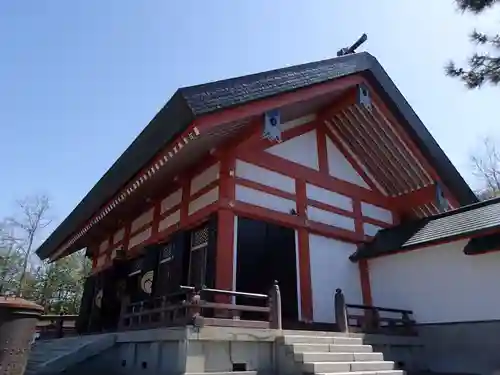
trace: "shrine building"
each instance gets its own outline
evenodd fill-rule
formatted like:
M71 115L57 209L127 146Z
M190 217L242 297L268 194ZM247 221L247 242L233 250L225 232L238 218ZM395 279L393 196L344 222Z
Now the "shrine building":
M437 322L486 318L479 296L470 307L451 310L463 304L463 290L474 293L500 279L489 254L475 257L466 254L490 252L500 244L495 232L500 229L500 201L479 201L379 63L369 53L357 53L336 58L179 89L84 198L36 251L40 258L53 261L85 248L93 263L92 274L87 281L81 311L87 321L97 307L103 311L96 330L117 328L123 294L132 303L173 293L183 286L252 293L266 293L276 280L281 292L283 324L296 322L334 324L334 295L340 287L347 303L413 309L417 322ZM474 279L479 269L484 278Z

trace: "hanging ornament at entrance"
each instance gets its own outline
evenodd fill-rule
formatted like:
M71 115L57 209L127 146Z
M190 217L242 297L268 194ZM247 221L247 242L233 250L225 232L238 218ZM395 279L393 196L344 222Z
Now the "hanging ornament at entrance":
M265 113L264 120L263 138L270 140L270 141L281 142L281 132L282 134L281 125L281 116L279 110L273 110Z
M152 292L152 288L154 275L154 271L147 271L142 277L140 283L142 291L147 294L151 294Z
M100 309L102 306L103 291L102 289L97 292L97 293L94 300L95 306Z

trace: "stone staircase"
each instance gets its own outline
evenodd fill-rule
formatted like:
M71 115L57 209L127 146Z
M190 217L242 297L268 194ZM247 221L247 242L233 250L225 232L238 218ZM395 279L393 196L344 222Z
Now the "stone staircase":
M362 375L404 375L404 371L396 369L395 363L391 361L385 361L382 353L374 352L372 346L363 344L362 335L335 333L337 332L285 331L283 336L280 340L281 352L281 362L285 367L280 372L297 374L309 374Z
M30 375L57 374L71 366L86 360L110 348L114 345L116 338L114 334L103 334L99 335L79 336L48 340L44 340L38 341L33 344L26 368L25 375Z

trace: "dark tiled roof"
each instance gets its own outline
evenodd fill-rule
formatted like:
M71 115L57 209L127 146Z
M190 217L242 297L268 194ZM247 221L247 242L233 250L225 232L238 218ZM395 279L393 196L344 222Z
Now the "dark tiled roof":
M500 250L500 234L494 234L474 238L472 238L464 248L464 253L468 255L474 255L486 253L488 252Z
M407 223L391 228L380 231L370 243L361 245L355 253L351 256L351 260L367 259L400 251L404 251L445 241L449 241L470 236L477 236L483 233L488 233L494 230L500 230L500 198L497 198L462 207L458 209L430 217ZM474 253L489 251L491 247L495 247L496 240L500 244L500 236L484 236L470 241L464 251Z
M149 161L164 147L189 126L197 116L243 104L259 99L266 98L353 74L362 73L371 81L405 129L440 175L444 184L448 186L461 204L469 204L478 200L404 98L377 60L368 53L364 52L331 59L235 78L179 89L169 101L70 214L38 249L37 253L42 259L46 258L86 221Z

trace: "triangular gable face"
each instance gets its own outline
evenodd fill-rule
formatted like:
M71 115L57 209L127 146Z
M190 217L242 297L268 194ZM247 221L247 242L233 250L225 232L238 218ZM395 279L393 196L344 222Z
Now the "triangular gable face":
M282 158L319 171L318 149L316 129L290 139L282 143L270 147L266 151L274 155Z
M370 189L369 185L363 179L352 165L341 152L327 136L326 140L326 144L328 161L328 169L330 175L337 178L357 185L365 188Z

